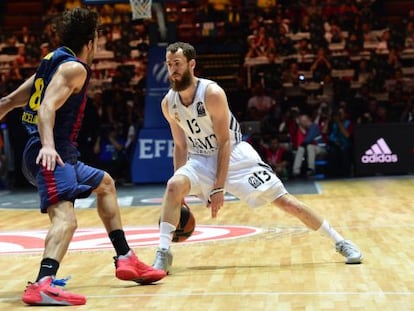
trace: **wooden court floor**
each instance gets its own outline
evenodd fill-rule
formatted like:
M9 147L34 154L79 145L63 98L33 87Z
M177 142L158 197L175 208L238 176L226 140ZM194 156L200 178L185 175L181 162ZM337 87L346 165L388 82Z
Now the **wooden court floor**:
M414 176L398 178L374 178L318 182L321 194L297 195L326 218L347 238L358 244L364 255L364 263L360 265L346 265L329 240L318 233L308 231L297 220L270 206L253 210L239 202L227 202L217 218L211 220L208 210L199 205L192 208L199 225L244 225L260 228L260 233L242 238L206 242L173 244L174 264L170 275L155 285L143 286L117 280L114 276L113 250L69 251L61 265L58 277L73 276L66 289L87 295L88 303L84 306L62 308L66 310L303 310L414 310L414 217ZM27 310L20 298L27 281L32 280L37 272L41 253L0 255L0 310ZM48 218L37 211L1 210L0 232L41 229L48 228ZM124 226L152 226L158 220L159 210L155 206L135 208L122 208ZM77 210L79 228L101 228L95 209ZM147 263L152 263L156 245L135 248L140 258ZM50 310L50 307L35 307L35 310Z

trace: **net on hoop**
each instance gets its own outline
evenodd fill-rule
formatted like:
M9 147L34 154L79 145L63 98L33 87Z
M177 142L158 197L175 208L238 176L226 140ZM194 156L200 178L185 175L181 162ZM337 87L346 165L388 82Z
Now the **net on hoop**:
M130 2L132 14L132 18L133 20L138 19L144 19L151 18L152 14L151 15L151 10L152 0L129 0Z

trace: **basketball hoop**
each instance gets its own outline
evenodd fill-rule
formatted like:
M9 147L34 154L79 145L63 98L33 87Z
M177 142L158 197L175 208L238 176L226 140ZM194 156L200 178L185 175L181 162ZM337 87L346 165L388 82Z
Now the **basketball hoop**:
M141 19L147 19L152 17L151 10L152 0L129 0L130 2L132 14L132 20Z

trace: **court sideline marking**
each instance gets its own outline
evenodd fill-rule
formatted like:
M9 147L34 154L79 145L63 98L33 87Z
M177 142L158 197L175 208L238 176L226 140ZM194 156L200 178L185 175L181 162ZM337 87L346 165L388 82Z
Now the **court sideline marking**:
M231 296L237 296L235 297L244 296L298 296L296 295L308 296L362 296L414 296L414 291L397 291L393 292L389 291L384 292L380 291L356 292L352 291L347 292L321 291L305 292L307 291L271 292L246 292L222 292L200 293L187 293L179 292L159 293L149 294L151 293L135 294L107 295L85 295L89 299L117 299L141 297L155 297L159 298L164 297L168 298L173 297L208 297ZM4 302L9 301L16 301L22 299L19 297L2 297L0 301Z

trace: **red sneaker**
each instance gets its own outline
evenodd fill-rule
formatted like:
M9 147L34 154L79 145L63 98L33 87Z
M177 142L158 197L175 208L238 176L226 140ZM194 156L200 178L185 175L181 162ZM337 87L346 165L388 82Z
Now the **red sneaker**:
M166 276L166 272L162 270L158 270L151 267L140 261L131 249L126 255L122 256L114 257L116 270L116 277L119 279L129 281L134 281L141 284L149 284L160 280Z
M85 296L80 295L68 292L55 286L65 286L68 279L60 279L56 280L51 276L45 276L40 281L33 283L29 282L27 287L22 297L23 302L29 305L46 305L44 306L55 305L67 306L76 305L82 305L86 304L86 300Z

